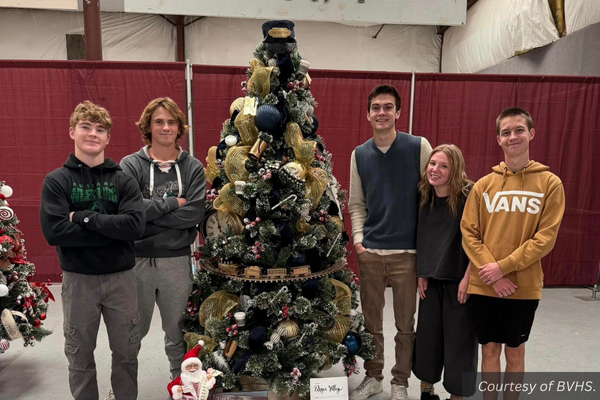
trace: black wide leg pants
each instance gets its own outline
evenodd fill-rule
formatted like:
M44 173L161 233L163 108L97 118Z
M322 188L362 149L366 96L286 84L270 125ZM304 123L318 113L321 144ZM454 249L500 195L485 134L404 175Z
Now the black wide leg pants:
M471 312L468 301L464 304L460 304L457 298L459 282L433 279L429 277L425 300L420 300L413 359L413 371L417 378L428 383L435 383L440 381L443 373L443 386L451 394L465 397L469 397L475 393L475 385L478 355L478 344L472 323Z

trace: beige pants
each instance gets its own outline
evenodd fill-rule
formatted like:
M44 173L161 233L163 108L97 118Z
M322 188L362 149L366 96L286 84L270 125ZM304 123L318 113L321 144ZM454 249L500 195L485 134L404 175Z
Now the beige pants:
M395 338L395 364L392 370L392 384L407 386L411 371L414 340L414 324L415 320L417 283L416 268L416 254L406 253L383 256L367 252L358 255L361 292L361 305L365 320L365 328L373 335L376 348L375 358L365 362L364 366L367 376L374 377L378 380L383 380L384 355L383 312L385 304L385 290L389 279L392 287L395 324L397 331Z

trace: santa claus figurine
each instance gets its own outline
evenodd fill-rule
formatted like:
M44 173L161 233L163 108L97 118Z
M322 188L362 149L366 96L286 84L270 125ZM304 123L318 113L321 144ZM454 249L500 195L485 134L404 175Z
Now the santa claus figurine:
M185 354L181 367L181 375L169 383L167 387L170 396L175 400L207 400L209 394L209 390L213 388L215 384L215 377L221 375L222 372L210 368L206 371L202 370L202 364L198 357L199 352L204 343L201 339L199 344Z

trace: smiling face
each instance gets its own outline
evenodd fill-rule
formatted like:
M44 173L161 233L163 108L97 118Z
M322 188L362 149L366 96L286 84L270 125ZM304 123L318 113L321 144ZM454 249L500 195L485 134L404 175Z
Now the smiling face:
M382 94L373 98L367 115L367 118L371 125L375 133L381 133L394 132L396 122L399 118L400 114L400 110L396 110L395 98L389 94Z
M99 123L90 122L86 120L78 121L74 128L72 127L69 128L69 136L73 139L75 146L75 155L77 158L88 157L97 157L103 153L106 146L110 140L108 129Z
M507 158L513 158L525 155L528 156L529 150L529 142L535 137L535 128L528 129L525 117L520 115L514 115L503 118L499 123L499 132L497 136L497 141L499 145L503 149L504 153Z
M160 106L152 113L150 124L150 128L152 143L155 146L159 145L166 147L175 146L179 130L179 125L177 119L168 111L164 107Z
M437 193L446 193L451 171L451 166L447 155L443 151L439 151L431 155L427 168L426 175L429 183Z
M186 364L185 370L190 373L192 373L196 372L199 368L199 364L197 363L191 363L187 365Z

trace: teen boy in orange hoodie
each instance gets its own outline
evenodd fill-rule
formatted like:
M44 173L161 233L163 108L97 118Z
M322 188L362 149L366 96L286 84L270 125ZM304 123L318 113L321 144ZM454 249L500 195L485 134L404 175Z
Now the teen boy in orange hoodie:
M525 343L528 339L543 286L543 274L540 260L550 252L554 246L565 207L564 189L561 180L549 171L548 167L529 159L529 146L536 134L530 114L523 109L512 107L503 111L496 120L497 142L503 150L505 161L494 167L493 172L479 180L474 186L466 203L461 223L464 249L472 263L468 292L474 308L475 328L479 342L482 346L482 372L494 380L499 380L500 358L503 343L506 362L505 379L521 381L524 367ZM518 392L505 392L505 399L518 396Z

